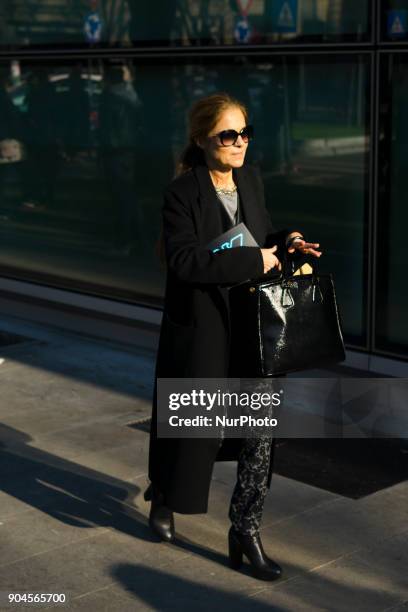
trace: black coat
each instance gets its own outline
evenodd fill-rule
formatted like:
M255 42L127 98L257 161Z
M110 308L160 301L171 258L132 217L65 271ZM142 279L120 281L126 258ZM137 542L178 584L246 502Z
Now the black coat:
M239 247L213 253L204 246L225 231L221 210L222 204L218 198L206 165L201 164L172 180L165 190L162 213L167 269L163 316L160 334L156 366L149 453L149 478L164 492L167 506L179 513L206 513L214 460L237 460L242 438L228 438L223 441L215 438L158 438L156 434L157 396L157 377L176 378L222 378L246 375L231 371L229 358L230 336L228 291L227 284L263 276L263 260L259 247ZM257 167L244 165L233 170L233 177L238 189L243 220L260 247L278 245L277 257L282 257L288 230L275 231L265 204L263 182ZM270 488L272 469L272 455L267 483Z

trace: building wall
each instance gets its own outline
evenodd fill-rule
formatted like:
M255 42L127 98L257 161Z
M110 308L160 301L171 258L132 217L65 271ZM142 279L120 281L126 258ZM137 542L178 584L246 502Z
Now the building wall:
M173 176L176 160L186 140L186 116L191 103L199 97L223 89L247 103L256 135L247 152L247 161L260 166L265 182L268 209L276 225L301 228L309 240L320 242L323 253L319 268L334 275L347 346L367 353L407 359L408 327L404 317L408 307L404 256L407 212L405 206L407 64L407 3L334 0L243 1L227 0L167 0L159 10L157 3L128 0L78 1L73 2L16 0L2 3L0 14L0 276L156 308L162 304L165 276L154 250L159 232L163 189Z

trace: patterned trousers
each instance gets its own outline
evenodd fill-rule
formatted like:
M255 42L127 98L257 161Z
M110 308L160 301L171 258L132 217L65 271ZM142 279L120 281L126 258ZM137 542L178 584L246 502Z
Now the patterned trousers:
M267 491L267 478L273 437L263 437L250 437L245 439L238 459L237 470L237 481L231 499L229 510L229 517L235 530L242 533L253 535L258 533L262 517L264 502Z

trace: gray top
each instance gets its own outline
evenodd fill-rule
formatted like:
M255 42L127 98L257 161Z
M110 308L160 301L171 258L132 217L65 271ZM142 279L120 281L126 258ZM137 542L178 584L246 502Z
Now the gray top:
M231 220L234 225L236 224L236 217L238 206L238 190L236 190L230 195L221 192L217 192L218 197L222 203Z

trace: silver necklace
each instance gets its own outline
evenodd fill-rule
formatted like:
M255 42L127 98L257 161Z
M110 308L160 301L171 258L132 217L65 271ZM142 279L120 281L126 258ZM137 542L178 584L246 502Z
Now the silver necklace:
M230 195L234 194L237 189L237 187L235 184L234 187L232 189L220 188L215 188L216 192L225 194L226 195Z

